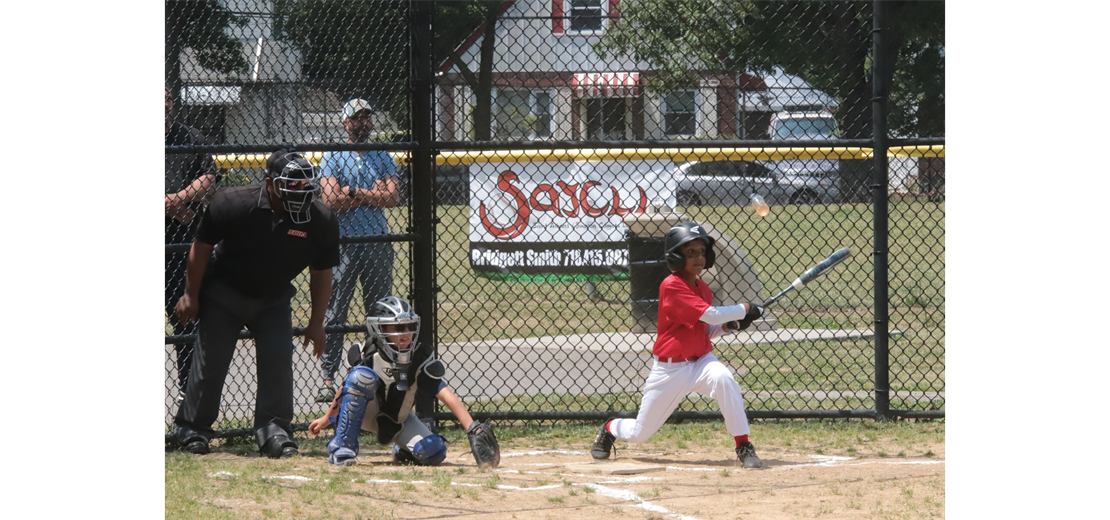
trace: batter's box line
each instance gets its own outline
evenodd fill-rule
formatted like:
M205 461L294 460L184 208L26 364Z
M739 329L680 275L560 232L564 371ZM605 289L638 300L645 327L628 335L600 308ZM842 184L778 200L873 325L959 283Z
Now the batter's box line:
M815 462L785 465L775 467L770 469L789 469L811 467L836 467L855 466L875 464L898 465L912 465L919 464L923 465L940 464L944 464L945 460L933 461L907 461L885 460L860 461L857 458L849 457L811 455L808 457L819 459ZM848 463L851 461L859 461L855 463Z
M643 476L631 477L623 477L612 475L607 477L608 480L601 481L601 483L612 484L618 484L647 482L659 480L661 478ZM532 471L508 469L497 469L493 472L501 474L512 474L533 475L556 476L552 473L539 471ZM598 477L598 474L586 474L575 472L569 472L565 473L559 473L558 476L581 478L585 480L590 480ZM591 485L590 481L585 483L571 483L574 485Z
M595 490L598 495L634 503L634 507L638 507L645 510L662 514L680 520L698 520L697 518L688 516L673 512L661 506L656 505L644 500L634 492L629 490L622 490L610 488L599 484L592 484Z
M588 452L572 450L533 450L535 451L519 452L510 452L501 454L501 458L510 458L528 456L534 456L548 454L579 455L586 455ZM456 460L467 460L473 457L471 453L460 453L456 458ZM541 465L544 463L537 463L537 465Z

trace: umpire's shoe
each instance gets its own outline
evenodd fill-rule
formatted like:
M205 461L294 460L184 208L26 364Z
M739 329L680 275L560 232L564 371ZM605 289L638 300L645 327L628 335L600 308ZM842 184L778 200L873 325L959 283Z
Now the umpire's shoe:
M182 450L194 454L207 454L210 450L208 442L202 439L195 439L190 441L182 447Z
M592 457L597 460L604 460L609 458L612 452L616 451L614 446L615 436L608 431L608 426L612 419L609 419L603 424L595 441L592 447L591 452Z
M749 442L744 442L736 449L736 453L744 468L749 469L758 469L762 467L762 462L755 453L754 446Z
M178 426L173 434L173 443L182 451L195 454L206 454L210 452L209 443L208 439L204 436L188 428Z
M274 423L270 423L256 431L256 438L258 439L260 448L260 454L275 459L295 456L299 454L296 443L291 439L286 431Z

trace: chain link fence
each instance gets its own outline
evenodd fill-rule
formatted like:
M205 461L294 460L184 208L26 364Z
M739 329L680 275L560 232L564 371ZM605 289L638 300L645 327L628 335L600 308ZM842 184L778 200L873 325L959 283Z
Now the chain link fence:
M396 178L398 201L374 219L350 219L342 230L341 245L368 274L353 287L347 318L329 321L328 331L348 343L362 340L362 287L380 284L413 301L426 321L421 333L448 365L448 382L478 419L549 421L634 417L651 360L658 283L665 274L661 238L673 223L690 219L704 224L717 241L717 265L703 275L719 305L766 300L835 250L848 246L853 253L842 265L779 301L751 329L715 340L714 354L736 372L750 417L944 417L944 2L742 2L699 0L346 1L166 1L168 118L198 130L172 142L167 128L167 194L199 192L189 174L214 169L220 186L261 182L263 158L276 148L296 148L326 169L340 157L373 157ZM245 331L224 391L220 429L225 436L249 431L254 405L253 344ZM328 373L300 347L294 357L296 422L308 422L328 406L315 400ZM177 409L177 360L193 338L167 315L166 428ZM167 301L172 304L175 267L188 247L190 227L172 214L167 196ZM341 117L342 105L357 98L371 106L369 135L357 135ZM675 417L719 417L714 400L694 395L682 402ZM298 280L302 290L294 300L294 325L308 320L307 280ZM444 421L452 416L435 403L419 403L419 412ZM201 211L203 196L176 204L173 211ZM876 149L890 149L886 162L873 156Z

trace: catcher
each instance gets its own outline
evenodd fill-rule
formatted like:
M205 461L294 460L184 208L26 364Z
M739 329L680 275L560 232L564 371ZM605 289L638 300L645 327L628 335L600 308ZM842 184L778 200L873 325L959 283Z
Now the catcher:
M447 449L444 437L432 433L418 418L413 407L417 392L431 391L454 415L467 432L472 452L480 468L495 468L500 462L499 447L491 425L474 421L461 401L444 382L445 367L428 346L414 342L419 332L420 318L405 299L390 296L375 302L366 319L368 336L365 345L354 344L347 353L347 362L351 367L339 393L334 399L326 415L313 421L308 429L315 436L331 423L335 423L336 432L327 445L330 463L336 465L356 465L359 446L358 439L361 429L376 434L379 444L393 444L392 454L394 462L436 466L446 458Z

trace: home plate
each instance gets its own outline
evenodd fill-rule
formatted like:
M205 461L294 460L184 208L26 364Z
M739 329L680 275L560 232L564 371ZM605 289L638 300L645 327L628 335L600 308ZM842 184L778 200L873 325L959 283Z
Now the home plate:
M580 473L587 473L598 472L606 474L621 475L626 475L643 473L665 469L664 466L614 462L594 462L592 463L571 463L565 464L566 468L572 471Z

